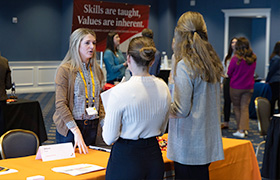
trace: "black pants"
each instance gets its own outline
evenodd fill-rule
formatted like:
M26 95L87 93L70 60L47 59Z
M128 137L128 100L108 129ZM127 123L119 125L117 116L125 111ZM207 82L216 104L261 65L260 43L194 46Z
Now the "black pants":
M275 112L275 104L278 99L278 112L275 113L280 113L279 109L280 107L280 82L274 82L269 84L271 88L272 93L272 97L270 102L271 104L271 115L272 117Z
M201 165L184 165L177 162L174 162L175 175L175 179L178 180L209 180L209 168L210 162L209 164Z
M152 137L152 138L136 140L128 140L120 138L118 140L113 146L111 152L109 160L106 171L106 180L125 179L129 180L140 179L163 179L164 173L164 164L161 152L156 137Z
M7 110L5 110L6 106L6 100L2 100L4 101L0 101L0 136L4 134L6 131L5 121L6 119L5 111Z
M270 123L270 125L267 132L265 147L263 158L263 162L262 166L261 175L264 179L271 180L279 180L280 178L280 170L279 172L280 166L280 155L279 157L280 151L280 118L276 117L273 117Z
M224 122L229 122L231 110L231 105L230 90L230 78L224 78L223 83L223 88L224 104Z

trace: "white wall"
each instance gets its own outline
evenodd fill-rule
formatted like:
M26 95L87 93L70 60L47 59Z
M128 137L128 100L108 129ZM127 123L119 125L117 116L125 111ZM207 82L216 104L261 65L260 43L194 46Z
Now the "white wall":
M61 62L61 60L57 61L10 61L9 64L10 68L12 72L12 82L15 82L16 86L16 94L25 93L49 92L51 92L55 91L55 87L54 82L56 70L59 65ZM106 72L104 64L103 65L103 71L106 78ZM7 93L10 94L12 90L8 90ZM97 62L99 63L99 59Z
M16 94L23 93L45 92L50 92L55 90L54 87L54 78L56 70L61 61L10 61L9 63L11 71L12 71L12 82L15 82L16 88ZM10 94L11 90L8 90L7 93Z
M59 65L61 62L61 60L57 61L10 61L9 64L10 68L12 72L12 82L15 82L16 88L16 94L26 93L49 92L54 92L55 90L55 86L54 82L56 70ZM102 69L104 74L105 80L106 82L106 71L104 63L102 65ZM169 67L166 68L162 67L162 69L170 69L171 62L170 58L168 61ZM7 93L11 95L11 90L8 90ZM100 60L97 60L97 63L100 64Z

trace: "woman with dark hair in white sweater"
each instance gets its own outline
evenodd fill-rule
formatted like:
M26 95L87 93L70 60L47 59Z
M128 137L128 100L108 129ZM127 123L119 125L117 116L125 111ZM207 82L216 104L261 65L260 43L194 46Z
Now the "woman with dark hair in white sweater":
M127 82L121 83L110 90L110 92L103 129L103 138L107 145L113 145L106 171L106 179L163 179L164 171L164 164L159 146L156 137L164 133L167 125L171 99L168 87L163 80L157 78L149 74L149 68L153 63L156 50L153 40L145 37L136 37L130 41L127 53L127 57L128 67L132 73L132 77Z

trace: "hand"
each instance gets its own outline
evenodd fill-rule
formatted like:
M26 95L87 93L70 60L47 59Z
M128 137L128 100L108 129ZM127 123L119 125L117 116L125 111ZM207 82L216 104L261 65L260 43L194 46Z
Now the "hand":
M74 150L78 145L79 151L79 153L82 154L82 153L86 154L88 153L88 149L84 141L81 133L78 127L77 126L75 127L70 129L71 131L74 135L74 140L75 144L74 145Z
M127 66L127 62L124 62L123 64L126 68Z

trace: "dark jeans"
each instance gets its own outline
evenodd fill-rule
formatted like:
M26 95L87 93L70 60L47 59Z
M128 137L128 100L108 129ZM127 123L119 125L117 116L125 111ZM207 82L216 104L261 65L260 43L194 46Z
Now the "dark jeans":
M96 138L99 119L96 119L92 120L77 120L75 121L80 130L86 145L88 146L91 145L95 145ZM69 130L67 136L65 137L57 132L56 133L56 139L57 143L59 143L72 142L74 146L74 137L73 133Z
M271 115L272 117L275 112L275 104L278 99L278 112L275 113L280 113L279 109L280 107L280 82L274 82L269 84L271 88L272 94L271 101L270 99L271 109Z
M112 148L109 160L106 171L106 180L117 179L125 179L129 180L140 179L163 179L164 173L164 164L161 151L158 144L156 137L151 137L153 138L134 140L127 140L120 138L114 144Z
M175 175L175 179L182 180L209 180L209 168L210 162L209 164L201 165L187 165L181 164L177 162L174 162Z
M69 130L66 136L66 137L62 135L56 130L56 143L63 143L72 142L73 146L74 144L74 137L73 133Z
M231 110L231 106L230 91L230 78L224 78L223 83L223 88L224 104L224 122L229 122Z

